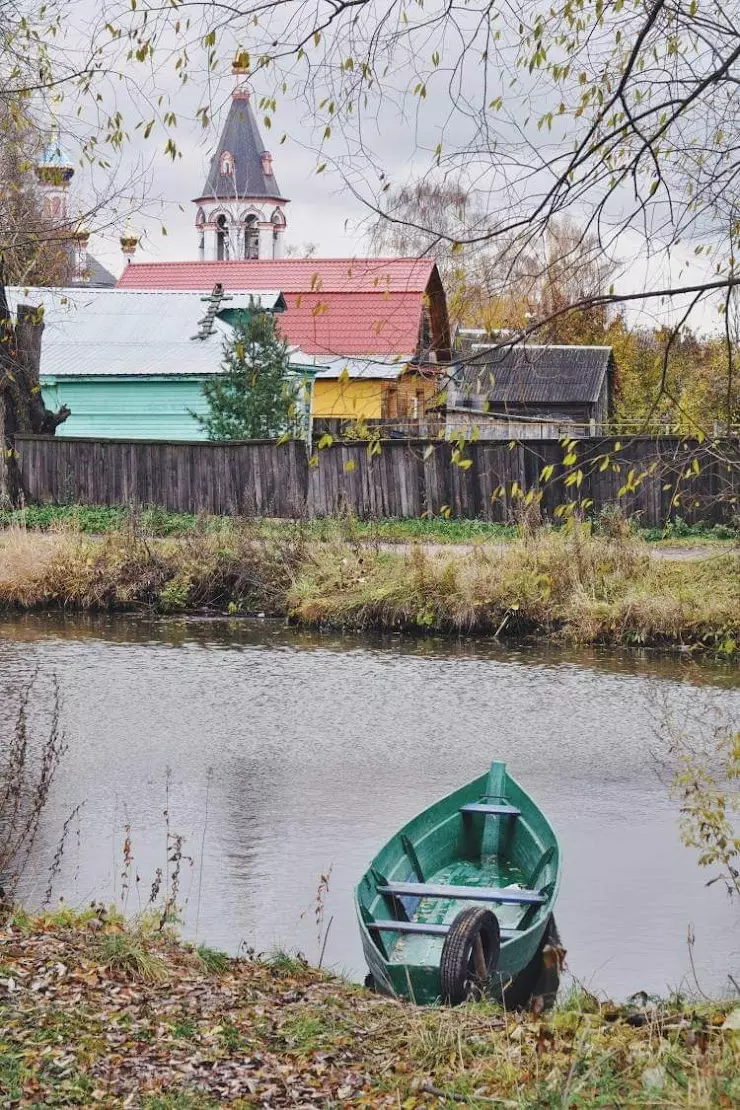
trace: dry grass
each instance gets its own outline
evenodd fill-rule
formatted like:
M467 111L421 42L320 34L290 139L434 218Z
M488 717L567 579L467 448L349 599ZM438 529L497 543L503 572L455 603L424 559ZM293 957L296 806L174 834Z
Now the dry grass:
M167 612L212 609L219 611L285 613L285 592L291 580L298 549L294 536L267 544L256 538L247 527L232 527L223 535L204 531L178 539L155 539L130 531L113 532L98 538L67 529L45 534L14 528L0 534L0 606L24 608L55 607L92 610L149 608Z
M23 606L33 605L37 602L41 586L49 566L62 548L69 542L67 537L54 534L37 534L15 526L0 534L0 603Z
M220 531L196 531L178 538L151 538L130 529L95 537L67 530L43 534L15 528L0 534L0 606L28 608L123 609L145 608L165 612L209 611L290 616L298 623L353 628L424 630L506 636L539 635L563 637L579 643L603 643L706 646L733 654L740 640L740 560L732 554L675 562L651 559L647 545L635 538L594 536L577 526L568 533L543 530L495 548L478 547L465 554L415 547L398 553L350 539L316 540L298 526L267 538L249 525L236 523Z
M646 545L634 540L623 541L592 537L576 529L570 535L544 532L489 552L483 547L461 557L415 549L405 556L333 544L305 563L290 594L291 614L300 622L356 627L427 628L453 632L509 635L557 634L582 643L712 644L733 652L740 624L740 562L734 555L721 555L704 561L666 562L651 559Z

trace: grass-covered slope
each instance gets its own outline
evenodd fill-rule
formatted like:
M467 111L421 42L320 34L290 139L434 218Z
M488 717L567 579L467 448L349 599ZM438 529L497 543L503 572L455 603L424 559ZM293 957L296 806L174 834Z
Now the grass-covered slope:
M611 541L593 537L546 532L527 540L520 540L490 551L482 547L463 557L413 549L402 557L386 551L335 548L320 557L308 557L299 569L289 592L290 612L301 622L351 627L424 628L454 632L502 635L556 635L581 643L718 645L734 651L740 619L740 562L732 554L682 563L652 559L646 546L636 541Z
M397 550L352 536L323 539L298 524L266 533L260 525L226 521L218 527L196 528L177 537L161 537L130 527L96 536L66 528L43 532L13 526L0 533L0 608L143 609L164 612L260 613L288 617L299 623L357 629L420 630L512 637L527 635L557 637L580 643L707 647L733 654L740 639L740 559L725 550L701 559L661 560L651 557L649 546L633 536L605 538L576 525L570 532L541 530L527 537L465 550L410 545Z
M386 1108L456 1107L550 1108L643 1107L712 1110L740 1106L740 1039L731 1005L665 1003L637 1012L599 1005L589 996L576 996L550 1016L507 1015L487 1005L425 1010L377 997L289 958L233 961L207 948L191 949L153 928L129 927L101 908L79 915L67 912L33 919L19 913L0 929L0 1106L69 1106L190 1110L218 1107L361 1107Z

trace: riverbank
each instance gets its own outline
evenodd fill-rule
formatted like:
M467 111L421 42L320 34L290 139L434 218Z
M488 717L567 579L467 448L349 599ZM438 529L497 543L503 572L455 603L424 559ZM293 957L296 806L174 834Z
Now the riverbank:
M292 1107L391 1107L498 1106L518 1110L535 1107L652 1106L706 1110L740 1105L740 1033L734 1004L698 1004L679 1000L620 1009L581 992L566 997L551 1015L507 1014L490 1005L424 1010L373 995L289 957L233 960L206 947L187 947L152 922L129 926L100 907L78 914L67 911L34 919L18 912L0 930L0 1010L4 1034L0 1052L0 1102L4 1105L98 1105L159 1110L207 1110L218 1105Z
M498 636L502 638L542 637L582 644L643 645L736 653L740 637L740 559L732 552L674 561L651 559L649 545L633 536L602 537L577 526L569 532L542 530L497 546L478 545L466 553L411 544L399 550L350 538L318 539L298 524L268 536L250 524L231 522L217 530L195 530L177 537L159 538L134 527L97 536L67 529L44 532L14 527L0 533L0 606L7 609L140 610L169 613L261 614L288 618L304 626Z

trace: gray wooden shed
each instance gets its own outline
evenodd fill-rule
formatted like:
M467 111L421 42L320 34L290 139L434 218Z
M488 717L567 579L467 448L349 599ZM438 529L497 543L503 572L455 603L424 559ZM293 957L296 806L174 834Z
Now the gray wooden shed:
M537 346L519 344L477 349L455 368L447 394L447 411L450 430L475 424L482 438L550 438L569 434L581 436L601 433L612 412L615 364L612 347L563 345Z

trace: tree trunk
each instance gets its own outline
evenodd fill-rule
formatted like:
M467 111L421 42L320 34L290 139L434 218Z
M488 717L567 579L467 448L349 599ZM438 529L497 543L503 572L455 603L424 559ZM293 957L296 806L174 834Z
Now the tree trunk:
M40 364L42 335L44 327L43 314L39 308L28 305L18 304L15 331L18 367L19 401L16 414L19 421L17 430L35 434L54 434L56 427L68 418L70 411L65 405L57 413L47 409L43 401L40 386Z
M17 434L53 435L57 426L70 416L70 410L64 405L57 413L47 409L43 401L40 386L40 359L43 328L43 309L29 305L19 305L15 322L11 316L5 287L2 263L0 258L0 502L17 502L20 491L19 478L13 455L14 439Z

